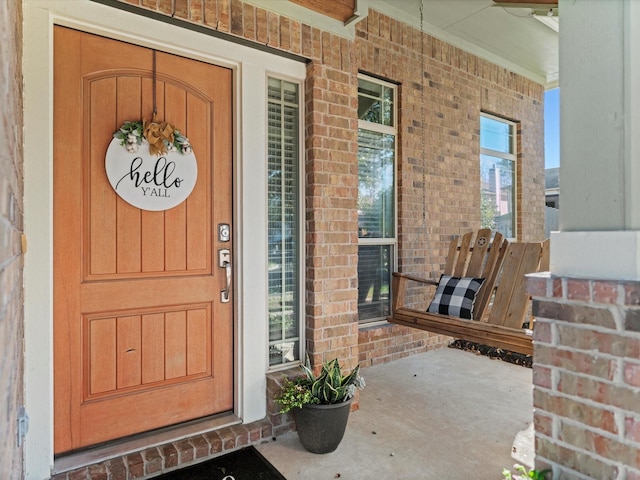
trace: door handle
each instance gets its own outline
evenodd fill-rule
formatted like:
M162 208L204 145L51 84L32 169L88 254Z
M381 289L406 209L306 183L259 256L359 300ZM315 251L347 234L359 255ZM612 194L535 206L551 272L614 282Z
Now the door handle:
M225 269L226 279L226 288L221 291L221 303L228 303L230 300L230 295L231 281L232 271L230 249L219 249L219 267Z

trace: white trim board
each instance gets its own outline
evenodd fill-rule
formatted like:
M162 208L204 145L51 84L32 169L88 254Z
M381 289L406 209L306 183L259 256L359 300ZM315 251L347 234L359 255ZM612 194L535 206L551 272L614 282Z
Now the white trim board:
M631 230L625 231L567 231L551 232L550 265L550 271L554 276L605 280L628 280L635 281L640 280L640 232Z

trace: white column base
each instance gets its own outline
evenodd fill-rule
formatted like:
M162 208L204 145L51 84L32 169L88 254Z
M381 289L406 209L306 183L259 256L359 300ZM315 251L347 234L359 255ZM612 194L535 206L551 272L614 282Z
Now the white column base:
M559 276L597 279L640 280L640 231L633 231L607 231L551 232L550 266L551 274Z

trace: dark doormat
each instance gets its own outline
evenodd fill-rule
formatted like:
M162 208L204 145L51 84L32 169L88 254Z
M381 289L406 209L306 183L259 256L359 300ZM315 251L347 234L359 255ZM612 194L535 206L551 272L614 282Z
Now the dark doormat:
M156 477L161 480L287 480L253 447L251 446L205 462Z

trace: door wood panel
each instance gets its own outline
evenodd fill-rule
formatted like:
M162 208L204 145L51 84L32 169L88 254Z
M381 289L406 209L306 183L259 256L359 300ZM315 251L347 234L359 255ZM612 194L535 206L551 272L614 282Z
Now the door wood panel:
M188 200L169 210L157 212L139 210L118 197L109 184L104 167L105 154L113 133L126 120L150 119L153 109L153 50L57 26L54 31L54 436L55 454L233 409L233 302L220 304L220 290L226 286L225 272L215 263L218 248L232 248L233 242L217 243L217 223L232 223L232 72L228 69L156 51L156 101L159 119L175 125L192 142L198 165L198 180Z

